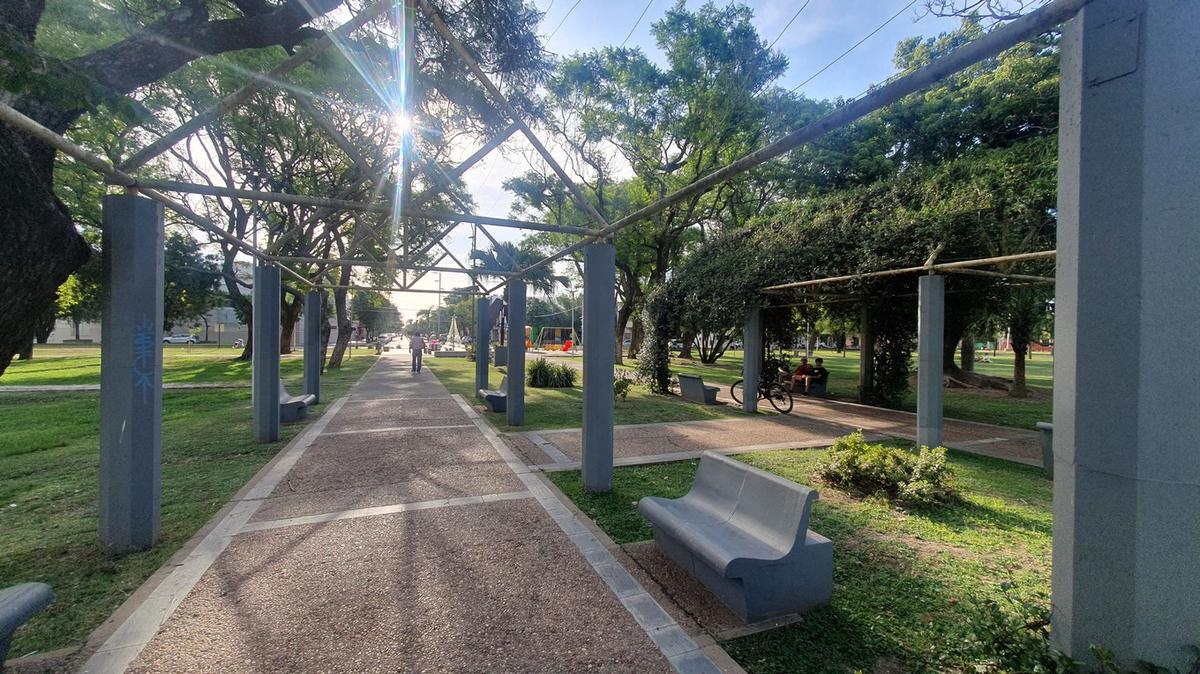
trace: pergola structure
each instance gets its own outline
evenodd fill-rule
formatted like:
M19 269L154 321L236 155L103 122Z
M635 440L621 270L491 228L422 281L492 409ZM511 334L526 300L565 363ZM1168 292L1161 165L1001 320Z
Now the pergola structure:
M255 435L272 441L278 434L278 325L280 273L295 261L255 247L215 226L163 191L224 196L441 221L521 228L577 235L580 240L488 288L471 278L480 296L505 288L514 324L523 324L526 274L581 251L584 259L584 484L593 491L611 488L615 287L613 235L683 199L690 198L969 66L1063 24L1056 317L1055 437L1054 638L1068 654L1083 657L1091 644L1101 644L1123 657L1182 667L1195 640L1195 609L1200 597L1200 465L1192 444L1200 429L1200 365L1159 333L1200 335L1200 235L1193 215L1200 211L1200 181L1195 180L1200 127L1200 4L1186 0L1054 0L917 69L612 223L605 221L448 27L429 0L379 0L328 35L306 46L270 71L115 167L0 102L0 121L12 124L97 171L126 192L105 197L104 246L107 273L102 375L101 528L105 542L123 549L150 546L158 533L164 206L256 259L254 381ZM445 186L511 135L520 132L561 180L593 226L573 228L419 209L419 199L397 206L151 180L132 171L332 45L333 38L349 34L400 3L410 18L420 11L465 63L512 125L433 185ZM509 340L509 423L522 423L524 342ZM337 265L380 265L419 274L440 268L418 262L403 240L404 257L383 261L354 256L309 260ZM923 297L935 297L941 276L922 275ZM313 289L307 309L327 283L299 276ZM1111 363L1132 362L1126 377L1114 377ZM429 168L405 153L403 171ZM486 360L478 359L477 384L487 385ZM316 370L306 366L308 390L317 392ZM748 317L748 334L757 334L758 312ZM482 296L478 305L481 325L486 318Z
M840 295L834 300L814 300L798 297L797 293L830 285L883 277L918 276L918 325L917 444L930 447L941 446L943 434L943 348L945 305L945 274L958 274L997 278L1014 285L1053 285L1055 278L980 268L1055 258L1057 251L1051 250L941 263L937 262L940 246L919 266L784 283L762 288L762 294L781 301L756 309L748 318L743 333L744 356L743 379L748 382L758 381L763 352L761 313L764 308L779 308L835 302L853 302L862 304L860 360L860 391L868 391L873 380L875 335L871 329L869 297ZM743 401L743 409L749 412L757 411L757 400L747 395Z

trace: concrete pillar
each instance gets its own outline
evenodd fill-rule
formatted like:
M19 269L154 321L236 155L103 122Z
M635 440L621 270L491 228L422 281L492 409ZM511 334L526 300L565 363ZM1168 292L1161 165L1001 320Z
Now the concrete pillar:
M615 358L614 346L616 319L615 274L615 247L610 243L593 243L584 247L583 368L582 471L585 490L593 492L610 491L612 487L614 394L613 389Z
M491 300L486 296L481 296L476 299L475 358L475 390L489 389L489 370L490 310Z
M151 547L158 537L161 499L162 342L164 250L163 207L154 201L131 195L104 196L102 256L104 288L102 317L100 454L99 475L99 536L102 544L115 551L126 552Z
M306 293L304 308L304 373L305 393L316 396L316 401L320 401L321 343L321 329L324 322L321 309L322 292L316 291Z
M744 411L752 413L757 412L758 400L758 383L761 377L761 370L763 355L761 308L755 307L748 313L743 330L743 399L742 406Z
M257 442L266 443L278 441L280 434L279 390L280 342L280 301L280 271L277 266L260 264L254 267L253 306L252 397L254 438Z
M527 294L526 285L523 280L512 280L507 286L510 327L508 348L507 375L506 420L509 425L518 426L524 424L525 402L525 363L526 349L524 331L526 319L526 304Z
M873 313L869 305L864 304L861 310L860 327L860 362L859 385L859 402L865 404L871 402L871 392L873 388L873 382L875 335L875 327L873 321Z
M1075 658L1089 661L1088 646L1095 643L1113 651L1124 669L1141 660L1185 672L1194 659L1200 601L1200 413L1200 361L1182 345L1200 330L1200 189L1196 171L1200 155L1200 2L1095 0L1064 27L1061 68L1054 405L1054 460L1053 637L1055 646Z
M917 430L917 444L934 447L942 445L943 425L943 342L945 309L944 300L944 277L937 275L927 275L919 277L918 355Z

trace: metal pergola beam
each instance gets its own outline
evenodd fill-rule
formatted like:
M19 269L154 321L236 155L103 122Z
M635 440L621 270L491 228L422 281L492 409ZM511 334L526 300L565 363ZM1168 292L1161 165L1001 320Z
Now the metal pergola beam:
M921 273L948 272L957 272L975 267L1053 258L1056 254L1055 250L1044 251L934 264L930 263L918 266L839 276L774 285L760 289L765 293L778 293L797 288L891 276ZM1045 277L1031 277L1039 281L1045 281Z
M906 75L902 76L765 146L630 214L524 269L516 278L524 278L526 274L576 252L590 243L606 239L623 229L658 213L681 200L703 193L732 178L820 138L865 116L985 59L993 57L1005 50L1054 28L1077 14L1090 0L1053 0L1047 4L1002 26ZM506 284L506 280L489 290L494 292ZM421 0L423 8L429 0Z
M333 45L334 37L344 37L381 15L392 4L387 0L377 0L352 18L301 49L265 74L256 74L253 80L220 100L217 104L198 114L156 140L121 163L120 168L124 170L132 170L142 166L215 119L240 106L259 91L270 85L281 83L280 79L320 54Z
M603 228L609 226L606 221L530 128L521 118L520 114L512 105L482 69L470 51L457 38L445 23L437 9L432 6L428 0L417 0L422 10L429 18L435 29L464 61L475 77L489 93L497 105L508 114L513 124L521 131L528 141L554 171L571 193L577 204L599 228Z
M453 293L477 296L481 294L479 291L457 288L452 290L422 289L407 289L391 287L366 286L354 285L339 285L319 284L314 287L323 290L352 290L376 292L408 292L430 294L448 294Z
M263 255L263 260L277 262L315 264L348 265L352 266L404 270L467 274L474 273L475 270L466 269L459 267L441 267L430 265L424 265L392 260L383 261L341 258L337 259L294 256L271 256ZM500 276L508 276L517 272L498 271L489 273Z

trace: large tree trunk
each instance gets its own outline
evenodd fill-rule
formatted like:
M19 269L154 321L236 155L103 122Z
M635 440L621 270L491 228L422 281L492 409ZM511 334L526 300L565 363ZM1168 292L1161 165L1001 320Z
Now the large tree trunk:
M960 368L966 372L973 372L974 368L975 348L973 335L969 333L963 335L961 342L960 361Z
M696 339L696 333L692 330L688 329L683 332L682 341L683 345L679 352L678 357L682 359L692 360L694 358L693 353L694 343Z
M58 287L89 258L89 247L76 229L65 207L53 193L54 151L5 125L0 124L0 181L5 194L0 199L0 260L6 260L0 269L0 337L0 375L33 337L36 325L29 317L42 315L56 300Z
M294 331L303 307L303 301L302 296L294 296L289 302L286 298L290 295L285 289L282 300L282 319L280 343L280 353L285 355L293 352Z
M624 360L623 343L623 339L624 333L632 313L633 301L627 300L618 310L617 320L615 330L615 364L623 364Z
M1028 393L1026 382L1026 356L1028 349L1028 343L1014 340L1013 346L1014 356L1013 382L1011 386L1009 395L1012 397L1021 398L1027 397Z
M631 342L628 352L628 358L632 359L636 359L641 348L644 332L641 320L633 320Z
M31 360L33 357L34 340L32 336L18 354L18 360Z
M329 359L328 368L340 368L351 337L351 325L347 310L347 289L339 288L334 291L335 314L338 328L338 334L333 351ZM344 266L339 285L345 285L349 278L349 274L345 272Z

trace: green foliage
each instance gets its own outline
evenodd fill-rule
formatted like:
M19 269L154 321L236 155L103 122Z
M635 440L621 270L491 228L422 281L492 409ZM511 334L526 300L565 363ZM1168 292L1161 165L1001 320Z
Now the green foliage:
M569 388L575 385L578 374L577 370L566 364L557 364L551 363L544 359L538 359L532 361L527 368L527 382L529 386L537 388Z
M652 393L668 395L671 391L670 352L670 339L678 331L678 299L672 295L673 286L668 284L654 289L645 298L642 309L642 317L643 339L637 365L638 378L649 387Z
M881 495L891 500L914 506L926 506L949 502L958 498L958 493L953 484L953 470L946 464L946 449L921 447L916 453L891 445L866 443L861 430L836 440L827 457L820 462L816 474L829 484L849 492L864 495Z
M627 399L628 395L633 384L633 380L627 376L624 370L619 370L617 375L614 379L614 398L623 402Z
M222 301L223 296L218 290L220 279L220 268L214 256L204 254L195 240L183 233L172 231L167 234L165 241L164 274L164 330L168 330L172 325L186 323L199 319Z
M350 309L352 318L366 327L369 336L374 337L385 332L401 330L402 326L399 312L383 294L372 291L355 291L351 300Z

